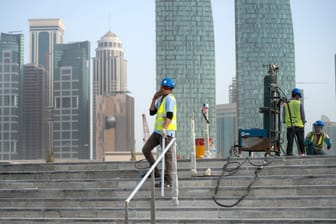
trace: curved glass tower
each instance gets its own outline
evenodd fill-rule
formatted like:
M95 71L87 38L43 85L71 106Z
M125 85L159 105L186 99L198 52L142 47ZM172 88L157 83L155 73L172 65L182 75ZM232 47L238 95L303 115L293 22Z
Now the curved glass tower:
M238 99L237 106L238 124L238 128L263 128L263 118L261 113L259 113L259 108L263 106L263 80L265 75L267 75L268 67L264 65L275 64L279 66L279 70L277 78L278 85L287 95L295 85L295 69L294 38L290 2L289 0L235 0L236 47L236 68Z
M177 138L177 152L180 157L188 157L194 143L191 134L191 121L193 114L195 118L196 137L204 137L204 132L205 120L202 116L201 109L203 103L209 104L209 118L210 122L209 135L214 141L216 136L215 97L215 61L214 38L214 30L211 4L211 0L182 0L176 1L156 0L156 81L158 88L161 80L166 76L172 77L176 81L176 86L173 92L177 100L177 114L178 124L176 136Z

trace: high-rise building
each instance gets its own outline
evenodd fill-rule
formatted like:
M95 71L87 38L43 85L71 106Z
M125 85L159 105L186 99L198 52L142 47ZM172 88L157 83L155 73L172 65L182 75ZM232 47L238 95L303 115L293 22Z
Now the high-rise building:
M52 116L53 120L53 138L54 154L55 158L64 159L90 159L93 153L90 148L90 73L90 45L88 41L77 42L66 44L55 44L55 59L54 82L54 98L55 104Z
M175 80L176 85L173 91L177 101L177 130L176 134L177 144L177 152L182 158L188 157L192 148L194 141L191 136L191 118L195 116L196 138L205 136L204 132L205 128L205 120L202 115L201 110L203 104L208 104L209 108L208 117L210 121L209 137L216 141L216 103L215 66L214 31L212 11L210 0L196 0L192 1L188 0L174 1L156 0L156 78L157 88L159 88L160 82L164 77L169 76Z
M264 99L264 77L267 73L269 64L276 64L279 68L277 75L277 83L284 93L289 94L291 90L295 85L295 63L293 26L291 13L290 0L260 0L256 1L246 0L235 0L235 7L236 41L236 73L238 95L237 108L238 124L238 128L263 128L263 116L259 112L259 108L263 106ZM290 94L286 97L290 98Z
M63 22L59 19L29 19L29 55L29 61L31 64L35 64L43 66L48 72L49 76L49 107L53 107L53 92L54 84L53 86L54 74L54 53L56 44L63 43L64 27Z
M127 93L127 62L124 58L124 52L121 41L118 36L110 31L108 31L98 42L98 47L96 50L96 56L93 60L94 81L95 85L95 93L99 95L110 94L123 93Z
M237 142L237 135L238 133L236 123L236 103L230 103L228 104L221 104L216 106L217 129L217 142L216 147L218 156L224 158L230 155L230 151L231 147L235 145Z
M20 118L20 102L21 104L20 94L22 82L23 54L24 45L23 34L9 34L1 33L0 40L0 159L5 160L18 159L19 140Z
M26 64L24 67L22 99L22 119L20 144L21 146L19 152L19 159L23 159L27 160L34 159L46 159L49 145L48 120L49 119L48 112L48 74L44 67L32 64Z
M324 144L324 148L327 152L328 155L332 155L335 156L336 154L335 150L336 140L336 123L335 121L331 121L328 116L322 115L321 119L324 123L323 131L324 131L328 134L331 139L333 146L330 150L326 150L326 144Z
M232 103L237 103L237 82L235 78L232 80L232 84L229 87L229 101L230 105Z
M98 41L98 47L96 50L96 56L93 60L94 94L94 111L95 115L94 124L95 129L94 134L96 153L96 159L103 159L106 152L125 151L129 151L134 150L135 146L134 135L134 98L128 95L127 86L127 61L124 57L124 52L120 38L115 34L109 31Z

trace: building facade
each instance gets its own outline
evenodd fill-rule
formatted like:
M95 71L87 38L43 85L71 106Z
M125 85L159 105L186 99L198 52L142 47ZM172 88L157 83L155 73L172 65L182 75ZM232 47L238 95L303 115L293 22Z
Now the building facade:
M23 59L24 55L23 51L24 49L24 39L23 34L9 34L1 33L0 40L0 160L7 160L18 159L19 140L20 120L20 105L21 101L20 97L20 93L22 82Z
M55 44L55 51L54 90L54 109L52 114L53 132L53 146L55 158L62 159L88 159L92 157L92 152L90 148L90 93L91 89L90 84L90 45L88 41L65 44Z
M48 124L48 80L48 74L44 67L32 64L26 64L24 67L23 77L22 106L22 119L20 144L19 159L29 160L38 159L46 159L49 145Z
M231 147L235 145L237 142L237 138L238 130L237 132L236 113L236 103L231 103L227 104L221 104L216 106L216 110L217 132L217 145L216 143L217 155L218 157L225 158L229 156L230 154Z
M254 1L248 0L235 0L236 50L236 74L238 95L237 104L237 108L238 128L263 128L263 117L258 109L264 105L263 80L265 75L267 75L268 65L274 64L280 68L277 74L277 83L284 93L289 94L291 90L295 87L295 63L293 27L290 3L290 0L273 0L275 1L263 0ZM287 95L288 99L292 96Z
M53 107L53 86L54 74L54 57L55 45L58 44L63 43L64 27L63 22L59 19L29 19L29 63L43 66L47 71L49 75L49 107Z
M96 57L93 58L93 69L95 88L96 94L101 95L107 94L126 93L127 91L127 62L124 58L124 52L121 41L118 36L110 31L108 31L98 42L98 48L96 48Z
M105 159L105 153L120 151L129 152L135 150L134 129L134 98L128 95L127 86L127 61L124 57L124 52L120 38L115 34L109 31L98 41L98 46L96 49L96 55L93 60L94 94L94 110L95 116L94 123L94 136L96 152L96 159Z
M215 61L214 38L214 30L211 4L211 0L199 0L191 1L187 0L175 1L156 0L156 81L158 89L162 79L167 76L171 77L175 80L176 86L173 92L177 100L177 130L176 134L177 144L177 152L179 157L185 158L189 156L194 143L194 139L192 139L191 122L192 117L195 116L196 138L205 136L204 132L206 123L202 115L201 110L203 104L209 104L208 120L210 120L209 131L209 137L216 141L216 116L215 112L216 108Z
M96 116L95 120L96 124L96 158L103 160L106 153L117 152L131 152L135 149L134 132L134 98L126 94L118 94L113 96L103 95L96 95Z

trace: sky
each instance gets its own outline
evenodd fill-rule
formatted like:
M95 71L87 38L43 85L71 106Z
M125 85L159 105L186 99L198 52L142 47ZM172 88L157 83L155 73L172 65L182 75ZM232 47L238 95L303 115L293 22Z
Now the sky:
M0 32L21 31L25 37L25 63L28 63L28 44L29 26L28 19L47 18L59 18L65 23L64 42L90 41L91 47L91 57L94 57L97 46L97 41L109 30L119 36L123 44L125 57L128 62L128 89L135 100L135 130L136 150L140 150L143 144L142 113L146 113L150 130L153 129L154 118L148 116L148 110L151 98L155 91L155 0L36 0L0 0ZM297 87L304 89L304 99L307 122L306 129L310 129L312 123L316 120L321 119L321 115L327 115L331 120L336 121L335 74L336 30L336 0L291 0L292 14L294 30L296 79ZM234 0L212 0L212 5L215 34L216 72L216 104L228 103L228 88L235 74L235 49Z

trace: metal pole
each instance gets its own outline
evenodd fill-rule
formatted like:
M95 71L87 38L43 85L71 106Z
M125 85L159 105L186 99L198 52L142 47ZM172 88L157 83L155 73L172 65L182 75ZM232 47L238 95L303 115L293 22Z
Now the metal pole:
M177 206L179 204L178 199L178 183L177 166L176 149L176 141L172 147L172 179L173 177L172 184L172 196L173 204Z
M161 176L161 196L164 197L164 184L165 168L165 156L163 156L162 161ZM164 152L165 146L165 139L166 138L162 137L162 153Z
M194 113L191 120L191 136L192 140L191 138L193 144L192 144L193 146L191 152L191 172L192 176L193 176L197 175L196 158L196 154L195 137L195 128ZM176 151L175 152L176 154Z
M155 175L155 171L154 168L152 172L151 185L152 185L151 188L151 224L155 224L156 222L156 216L155 199L155 177L154 179Z
M128 224L128 203L129 202L125 201L125 224Z

